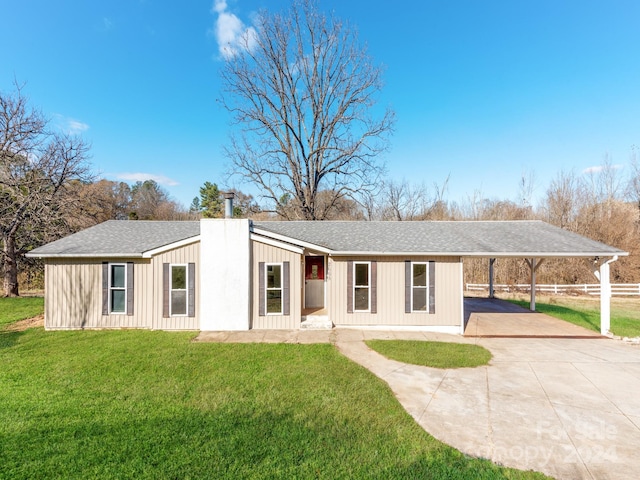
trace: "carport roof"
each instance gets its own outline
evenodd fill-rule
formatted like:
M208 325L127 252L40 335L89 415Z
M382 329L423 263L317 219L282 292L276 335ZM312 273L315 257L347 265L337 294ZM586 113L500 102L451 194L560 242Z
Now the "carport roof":
M474 257L590 257L600 256L607 257L628 255L624 251L540 221L420 221L398 222L332 221L265 221L252 223L254 233L336 255L363 255L367 254L388 255L426 255Z

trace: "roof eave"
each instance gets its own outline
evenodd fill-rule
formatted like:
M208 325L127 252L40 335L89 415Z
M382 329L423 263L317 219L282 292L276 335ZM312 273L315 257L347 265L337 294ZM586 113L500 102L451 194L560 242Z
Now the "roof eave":
M161 246L151 250L146 251L141 254L142 258L150 258L155 255L177 248L199 242L200 240L200 235L195 235L197 236L188 237L184 239Z
M77 253L73 254L65 253L43 253L41 254L30 252L24 255L29 258L44 258L42 259L51 258L143 258L143 254L139 252L137 253L110 253L106 254L88 253Z
M302 254L304 253L304 248L300 246L288 243L268 237L263 236L258 234L254 232L250 234L250 240L254 241L293 252L293 253Z
M332 250L322 246L308 242L297 239L293 237L275 233L270 231L254 227L253 226L252 232L263 237L267 237L302 247L317 251L323 253L332 254Z

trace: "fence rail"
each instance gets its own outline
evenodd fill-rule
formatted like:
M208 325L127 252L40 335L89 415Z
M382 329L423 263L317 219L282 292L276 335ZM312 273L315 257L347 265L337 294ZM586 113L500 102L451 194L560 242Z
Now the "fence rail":
M573 293L580 293L597 296L600 296L600 284L578 284L568 285L546 284L536 284L536 292L560 294ZM640 283L638 284L611 284L611 291L612 295L631 296L640 295ZM530 291L530 284L494 284L494 290L510 292L517 291ZM489 284L478 284L466 283L466 291L488 291Z

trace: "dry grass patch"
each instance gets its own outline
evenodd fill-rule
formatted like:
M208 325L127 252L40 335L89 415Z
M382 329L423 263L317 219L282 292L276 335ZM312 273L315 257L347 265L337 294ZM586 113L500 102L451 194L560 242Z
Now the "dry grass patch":
M42 314L37 316L17 321L6 326L4 331L13 332L24 331L30 328L44 327L44 314Z

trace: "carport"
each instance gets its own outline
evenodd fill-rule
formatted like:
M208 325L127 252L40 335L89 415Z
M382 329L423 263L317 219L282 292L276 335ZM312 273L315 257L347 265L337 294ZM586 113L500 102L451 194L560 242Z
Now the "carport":
M596 332L558 319L545 314L532 311L507 301L495 298L464 298L465 327L464 332L464 337L490 338L606 338Z
M614 262L621 256L627 256L628 252L539 221L518 222L518 229L513 229L513 222L487 222L482 231L482 238L469 238L474 248L466 254L462 254L461 258L484 258L488 260L489 278L489 298L494 299L494 265L497 258L510 258L523 259L529 267L530 275L530 311L535 313L536 291L536 272L541 264L547 259L556 258L583 258L591 264L594 275L600 282L600 329L602 336L610 332L610 301L611 297L610 276L610 264ZM463 333L473 317L473 312L469 311L469 315L465 314L463 320ZM534 318L528 317L526 323L533 325ZM547 320L540 316L542 324ZM474 307L470 303L467 309Z

